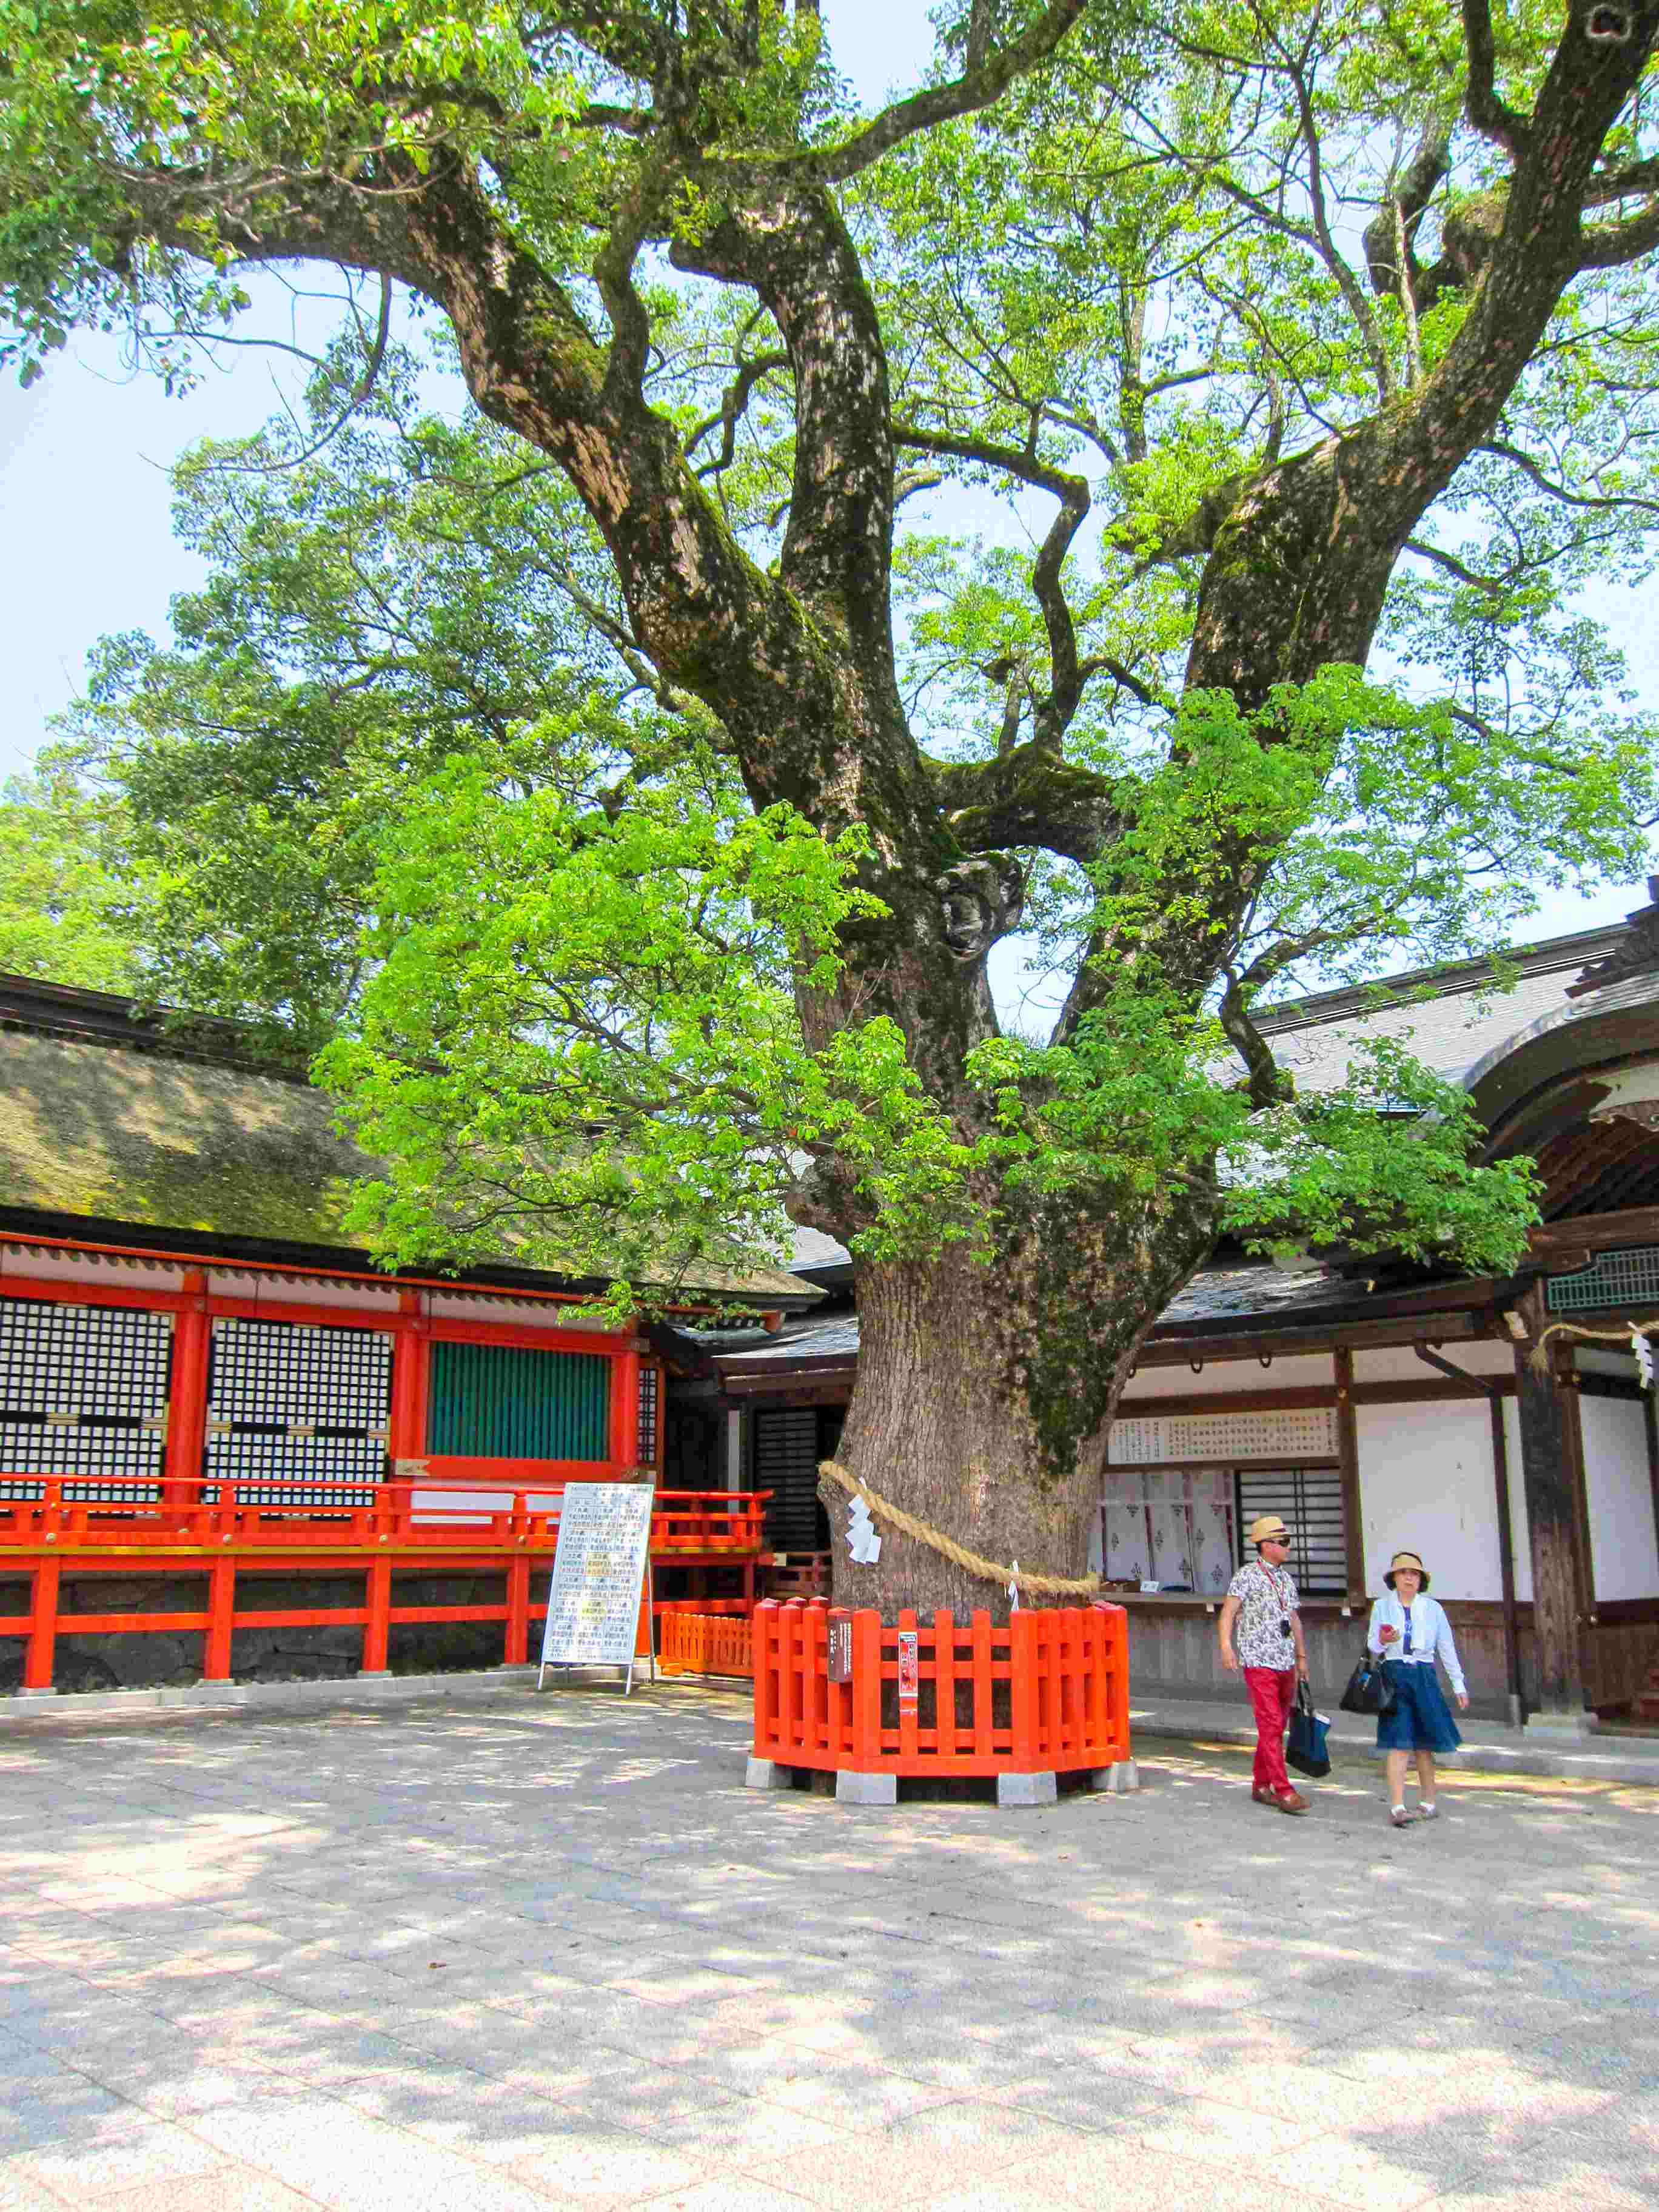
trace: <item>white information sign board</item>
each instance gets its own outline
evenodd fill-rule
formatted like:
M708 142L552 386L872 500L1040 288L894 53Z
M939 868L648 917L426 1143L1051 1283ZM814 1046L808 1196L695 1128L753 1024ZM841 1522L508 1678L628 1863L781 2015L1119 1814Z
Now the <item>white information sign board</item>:
M615 1665L627 1668L626 1692L630 1691L642 1589L647 1589L653 1484L576 1482L564 1489L538 1676L539 1688L548 1666Z

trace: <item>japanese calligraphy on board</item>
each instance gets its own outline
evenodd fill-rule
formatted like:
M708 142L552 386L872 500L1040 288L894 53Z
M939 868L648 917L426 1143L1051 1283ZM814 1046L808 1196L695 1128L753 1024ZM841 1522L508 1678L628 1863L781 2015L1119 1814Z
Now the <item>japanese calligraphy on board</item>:
M616 1665L632 1671L648 1553L654 1486L647 1483L570 1483L563 1492L540 1665Z

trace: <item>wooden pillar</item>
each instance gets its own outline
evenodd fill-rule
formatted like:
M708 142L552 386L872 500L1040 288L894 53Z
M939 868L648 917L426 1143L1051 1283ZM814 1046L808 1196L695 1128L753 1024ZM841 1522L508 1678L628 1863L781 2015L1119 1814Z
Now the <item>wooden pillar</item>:
M383 1676L387 1671L391 1583L391 1561L377 1559L367 1569L366 1611L361 1676Z
M26 1642L21 1688L27 1693L47 1693L52 1690L61 1562L56 1558L42 1559L33 1570L29 1632Z
M204 1638L202 1680L206 1682L225 1681L230 1678L236 1569L233 1559L216 1559L210 1571L209 1623Z
M1363 1598L1366 1589L1362 1511L1356 1414L1353 1399L1353 1361L1352 1350L1343 1346L1334 1350L1333 1360L1336 1396L1336 1421L1338 1453L1343 1504L1347 1592L1350 1598Z
M511 1559L507 1567L507 1607L503 1663L507 1666L520 1666L527 1664L530 1587L530 1559L526 1554Z
M1575 1456L1567 1426L1574 1410L1557 1376L1549 1346L1536 1349L1548 1322L1541 1279L1530 1285L1520 1306L1528 1339L1516 1346L1515 1360L1522 1468L1533 1565L1533 1610L1539 1679L1535 1723L1584 1725L1584 1686L1580 1645L1580 1574L1578 1559L1578 1502L1575 1493Z
M207 1305L207 1278L204 1270L185 1271L182 1286L186 1302L175 1316L164 1471L164 1500L180 1506L195 1501L204 1468L211 1339Z
M419 1292L405 1291L399 1292L401 1322L394 1338L387 1452L391 1462L422 1457L426 1455L431 1358L430 1324L422 1312Z
M638 1413L640 1356L637 1347L630 1346L612 1356L609 1449L609 1461L617 1469L631 1469L638 1465Z

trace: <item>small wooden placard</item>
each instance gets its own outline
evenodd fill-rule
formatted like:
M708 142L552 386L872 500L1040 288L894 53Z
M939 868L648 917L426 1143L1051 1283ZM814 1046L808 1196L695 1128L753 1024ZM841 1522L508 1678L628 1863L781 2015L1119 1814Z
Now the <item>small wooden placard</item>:
M901 1711L917 1708L919 1695L919 1640L917 1632L901 1631L897 1638L897 1697Z

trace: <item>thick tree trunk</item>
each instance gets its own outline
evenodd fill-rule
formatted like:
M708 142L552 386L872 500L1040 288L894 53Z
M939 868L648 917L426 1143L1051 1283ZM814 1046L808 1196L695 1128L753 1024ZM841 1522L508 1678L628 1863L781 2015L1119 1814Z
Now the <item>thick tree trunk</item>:
M1164 1217L1155 1229L1139 1207L1125 1215L1092 1215L1078 1206L1066 1218L1051 1209L986 1265L956 1247L932 1262L857 1267L860 1340L859 1374L837 1461L874 1492L968 1550L1023 1571L1073 1578L1085 1575L1113 1408L1146 1329L1213 1239L1208 1219ZM852 1563L846 1541L848 1493L827 1479L820 1486L834 1532L834 1601L875 1607L890 1621L903 1608L988 1609L1000 1622L1011 1609L1006 1581L989 1582L878 1520L882 1553L875 1566ZM1025 1604L1079 1601L1027 1595Z

